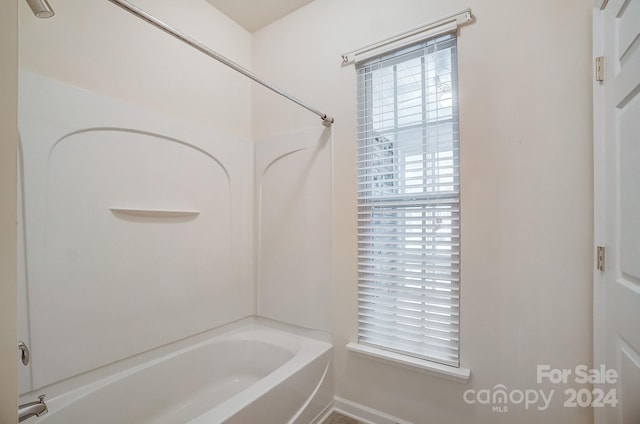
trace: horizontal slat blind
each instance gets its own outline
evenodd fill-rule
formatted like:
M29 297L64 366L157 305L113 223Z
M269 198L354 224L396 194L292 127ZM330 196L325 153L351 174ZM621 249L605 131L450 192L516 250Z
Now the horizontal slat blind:
M459 148L457 102L456 37L453 33L435 37L418 44L357 65L358 111L358 206L359 342L450 365L459 366L459 279L460 259Z

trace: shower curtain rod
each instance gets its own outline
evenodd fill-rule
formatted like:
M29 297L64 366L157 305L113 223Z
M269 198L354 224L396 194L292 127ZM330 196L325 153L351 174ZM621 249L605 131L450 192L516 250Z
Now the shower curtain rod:
M171 35L199 51L229 67L267 88L276 93L290 100L317 115L321 118L325 126L330 127L335 119L306 104L300 100L286 93L280 89L270 84L253 73L197 41L182 33L136 6L125 0L109 0L132 14Z

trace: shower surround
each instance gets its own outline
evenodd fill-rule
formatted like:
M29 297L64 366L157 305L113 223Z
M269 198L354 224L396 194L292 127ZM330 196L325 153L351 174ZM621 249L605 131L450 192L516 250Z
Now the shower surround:
M289 333L273 340L295 340L281 347L274 341L264 354L279 349L290 353L288 360L267 368L216 409L216 402L198 405L199 411L233 423L231 415L264 414L306 424L331 403L330 340L330 130L318 124L315 128L294 131L255 142L211 127L103 95L23 69L20 76L20 120L21 150L19 175L20 211L20 338L30 346L33 358L28 366L19 368L21 404L45 392L50 413L38 419L48 423L90 407L92 398L131 387L149 389L151 404L166 395L152 377L170 372L154 365L168 348L198 344L203 335L235 322L259 316L271 318L263 323ZM257 347L245 343L234 353L226 345L212 341L207 349L210 362L176 358L195 367L183 373L186 380L170 379L189 393L206 392L226 379L212 379L190 388L192 373L240 364L227 360ZM286 393L288 384L309 388L308 396L292 405ZM138 422L156 422L153 413L136 411L130 418ZM311 238L298 238L312 221L316 226ZM314 353L298 356L310 342ZM284 398L282 405L258 400ZM180 399L190 405L199 397ZM253 409L238 406L244 402Z

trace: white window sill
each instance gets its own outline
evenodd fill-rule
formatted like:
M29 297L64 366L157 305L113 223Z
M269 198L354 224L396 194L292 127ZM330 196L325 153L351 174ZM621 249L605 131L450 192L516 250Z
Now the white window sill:
M408 367L421 372L433 375L462 383L466 383L470 378L471 369L466 368L449 366L389 351L357 343L351 342L346 345L347 350L362 355L385 362L393 363Z

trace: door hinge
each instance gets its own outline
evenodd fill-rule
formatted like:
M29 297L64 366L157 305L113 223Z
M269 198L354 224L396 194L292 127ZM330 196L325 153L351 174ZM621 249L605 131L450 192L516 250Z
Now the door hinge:
M596 81L604 81L604 56L600 56L595 58L595 71Z
M596 257L596 266L599 271L604 271L605 269L605 256L606 252L604 246L597 246Z

